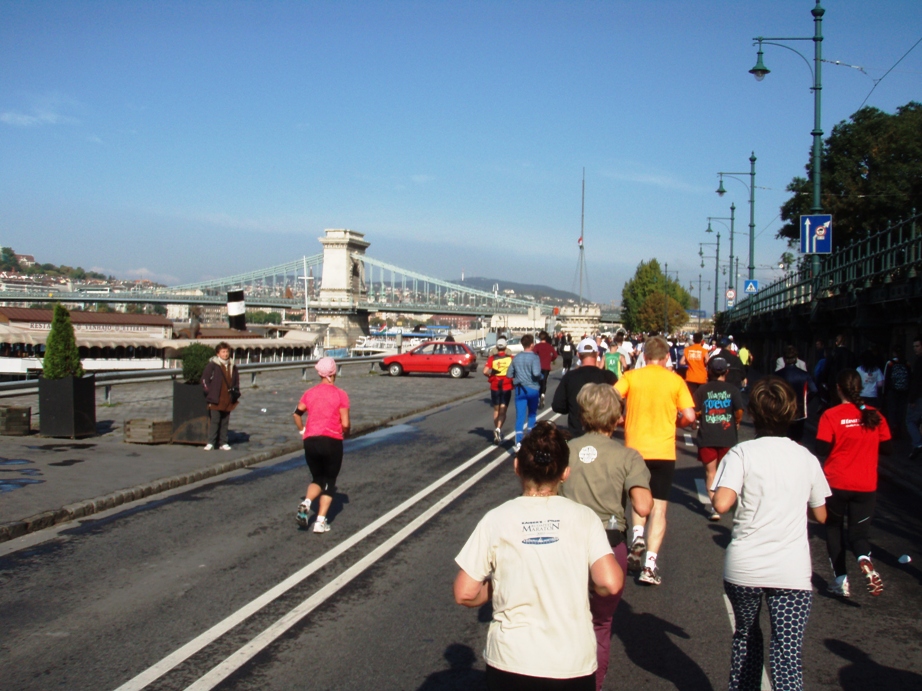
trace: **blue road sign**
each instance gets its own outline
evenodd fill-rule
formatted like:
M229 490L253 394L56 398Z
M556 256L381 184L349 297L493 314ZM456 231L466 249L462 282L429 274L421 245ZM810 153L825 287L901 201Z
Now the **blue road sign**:
M735 304L735 300L731 298L727 298L726 303L727 308L733 308Z
M832 215L801 215L800 222L801 254L830 254L832 250Z
M744 293L748 295L757 293L759 290L759 281L752 279L748 279L744 281Z

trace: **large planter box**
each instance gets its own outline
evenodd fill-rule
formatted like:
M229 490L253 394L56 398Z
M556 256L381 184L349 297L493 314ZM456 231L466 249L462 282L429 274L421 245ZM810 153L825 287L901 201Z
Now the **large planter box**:
M124 427L124 441L128 443L149 444L161 444L170 443L172 439L172 420L133 419L126 421Z
M190 444L203 445L207 443L209 425L210 421L204 389L201 384L187 384L173 381L173 405L172 442Z
M95 375L90 374L80 378L73 377L51 380L43 377L39 379L39 398L40 434L47 437L82 438L96 435L96 408Z
M5 406L0 408L0 435L21 436L29 435L31 430L31 407L27 406L23 407L15 406Z

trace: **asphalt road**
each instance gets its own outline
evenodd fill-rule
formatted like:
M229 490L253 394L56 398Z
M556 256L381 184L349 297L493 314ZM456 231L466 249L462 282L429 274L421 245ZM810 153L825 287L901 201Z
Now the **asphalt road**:
M309 476L301 456L291 456L38 535L30 548L0 552L0 685L5 689L475 689L483 685L482 655L490 611L461 608L452 602L453 558L484 512L519 493L508 452L492 448L488 397L476 396L348 442L329 533L321 536L297 528L293 516ZM722 592L722 560L731 522L708 523L694 480L703 476L681 432L676 436L680 454L667 537L660 556L663 586L647 588L630 580L615 618L608 689L718 689L726 686L731 630ZM876 599L859 589L849 602L825 594L830 573L820 526L811 525L815 596L804 653L807 689L922 689L922 625L917 618L922 600L920 563L898 564L900 554L916 556L922 529L917 497L883 484L872 534L876 561L887 589ZM432 489L434 483L461 466L457 474Z

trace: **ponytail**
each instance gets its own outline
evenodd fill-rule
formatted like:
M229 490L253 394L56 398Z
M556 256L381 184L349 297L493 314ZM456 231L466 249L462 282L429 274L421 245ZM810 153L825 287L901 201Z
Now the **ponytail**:
M853 369L846 369L839 373L837 380L838 386L844 398L856 406L859 410L861 414L861 425L866 428L872 430L877 428L881 421L881 414L876 410L867 406L861 397L862 382L860 373Z

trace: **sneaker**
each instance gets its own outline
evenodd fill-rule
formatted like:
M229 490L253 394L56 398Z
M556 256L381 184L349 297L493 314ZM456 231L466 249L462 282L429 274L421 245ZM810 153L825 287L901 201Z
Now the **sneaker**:
M539 407L543 407L545 403L545 394L541 394L539 400Z
M209 443L204 446L204 450L206 451L210 451L214 450L214 445L213 445Z
M329 523L326 520L322 521L317 520L314 524L313 533L324 533L329 531L330 529Z
M514 453L518 453L518 452L521 448L521 443L516 443L513 447L513 449L512 449Z
M502 433L500 428L495 428L494 433L493 444L499 445L502 441Z
M646 550L645 540L642 538L637 538L631 546L627 558L627 571L630 573L637 573L641 571L644 553Z
M829 586L829 592L834 595L844 598L850 598L850 589L847 577L840 583L833 581Z
M873 564L869 558L863 558L859 560L859 567L866 579L868 592L873 596L879 596L883 590L883 585L882 580L879 574L874 568Z
M221 451L228 451L232 450L232 447L228 444L224 444L219 447Z
M644 567L638 579L642 583L653 585L661 585L661 578L657 567Z
M708 517L710 521L717 522L721 520L721 515L712 508L709 517Z
M309 508L307 505L302 503L298 508L296 516L296 520L298 524L301 528L307 528L309 517Z

